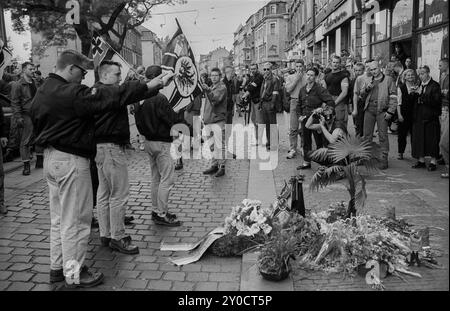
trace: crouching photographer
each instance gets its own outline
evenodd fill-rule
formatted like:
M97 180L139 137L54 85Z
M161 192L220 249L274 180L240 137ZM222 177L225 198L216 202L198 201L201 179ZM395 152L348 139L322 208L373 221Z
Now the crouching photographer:
M311 168L311 164L310 153L312 149L312 137L313 135L317 148L323 147L323 139L322 134L317 131L307 128L306 123L311 118L317 118L317 111L313 117L313 114L317 108L323 108L327 107L334 108L334 101L332 97L326 89L316 82L316 79L319 73L318 69L312 67L307 69L306 74L306 85L300 89L299 98L296 110L301 125L303 129L303 148L304 160L302 165L297 168L299 170Z

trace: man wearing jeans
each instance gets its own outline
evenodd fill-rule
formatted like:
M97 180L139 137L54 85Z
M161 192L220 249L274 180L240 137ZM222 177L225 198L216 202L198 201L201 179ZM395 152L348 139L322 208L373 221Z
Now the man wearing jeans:
M225 155L224 151L225 137L225 126L227 110L227 89L225 84L221 80L221 71L217 68L213 68L211 71L211 79L213 83L211 87L205 84L202 85L206 98L203 119L205 125L204 130L204 135L214 141L214 148L212 165L210 168L203 172L203 174L208 175L215 174L215 177L222 177L225 173Z
M295 62L295 73L287 77L286 82L286 90L290 95L290 128L289 133L290 149L286 159L291 159L295 157L297 153L298 137L300 135L299 122L296 111L297 104L299 96L300 90L305 84L304 73L304 61L300 59Z
M388 155L389 151L388 128L388 122L396 112L397 106L397 89L394 80L389 76L385 76L381 71L379 63L376 60L368 64L372 75L371 81L366 81L363 87L365 91L368 95L365 101L364 112L364 122L363 129L364 139L372 142L375 125L377 125L379 142L382 152L382 161L380 169L384 170L388 168Z
M336 121L342 122L347 126L348 116L348 102L349 80L349 72L346 70L341 68L341 56L333 55L331 61L331 70L333 70L326 75L324 80L325 86L335 102L335 107Z
M91 287L100 284L104 274L95 272L84 266L90 232L93 197L91 182L89 158L95 153L94 133L95 129L95 115L119 109L147 97L150 90L157 90L165 84L161 78L145 83L136 81L122 87L114 86L99 88L90 88L80 84L87 72L85 68L92 67L92 61L77 51L67 49L58 56L55 73L51 73L39 90L32 103L30 111L37 138L35 142L45 148L44 167L44 175L49 188L50 214L51 218L50 241L50 282L57 282L65 280L68 287Z
M171 136L171 129L175 124L184 122L182 115L174 112L167 98L163 94L159 93L137 106L135 112L136 125L139 133L145 137L145 150L149 156L151 172L151 194L153 210L152 213L152 219L156 224L173 227L182 225L176 216L168 211L168 206L169 194L174 182L174 173L175 165L170 152L173 139ZM160 75L162 71L161 66L149 66L146 71L146 78L151 79Z
M32 144L33 134L33 125L30 117L29 112L34 95L35 96L37 89L36 85L33 79L34 75L34 65L29 62L22 63L22 77L17 81L12 84L11 91L11 107L13 111L13 117L19 129L20 135L20 153L24 166L22 174L25 175L30 175L30 161L31 153L30 149ZM42 161L41 157L39 160Z
M95 160L96 166L98 172L97 209L101 244L119 252L126 254L138 254L139 250L137 246L131 244L131 238L125 235L125 212L129 194L129 185L127 163L125 149L130 140L130 135L128 113L127 106L120 109L100 114L95 116L95 141L97 145L97 150ZM98 73L100 81L94 86L99 89L113 85L119 85L121 81L121 64L107 60L100 63L98 69ZM125 88L131 82L125 82L124 84Z

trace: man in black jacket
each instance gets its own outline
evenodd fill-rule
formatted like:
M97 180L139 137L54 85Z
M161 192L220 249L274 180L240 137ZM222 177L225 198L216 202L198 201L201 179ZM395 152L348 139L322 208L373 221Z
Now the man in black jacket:
M263 121L262 112L258 109L260 101L260 97L261 87L263 83L264 78L258 70L258 65L253 63L250 67L250 79L244 89L245 94L241 97L244 99L249 98L251 103L251 120L255 127L255 131L256 145L258 144L258 123L264 123Z
M126 206L129 195L129 186L126 151L126 146L130 140L130 132L127 106L124 106L119 109L96 115L95 118L95 141L97 145L95 161L98 174L97 209L101 244L110 248L126 254L135 254L139 253L138 247L131 244L131 238L125 235L125 225L124 225ZM98 68L99 82L94 87L98 89L107 88L112 85L119 85L121 81L121 65L116 62L106 60L100 63ZM124 86L130 85L130 82L125 82Z
M263 72L264 70L264 80L263 85L261 89L261 103L258 109L261 110L263 118L262 122L266 128L266 146L267 150L270 150L271 136L271 126L277 124L276 113L277 102L279 101L281 88L279 79L273 75L272 68L272 64L268 62L264 64Z
M133 82L127 85L98 88L89 88L81 83L87 71L85 68L92 67L92 61L75 50L66 50L58 57L55 74L51 73L44 83L38 90L32 102L30 111L36 135L36 144L45 148L44 165L44 173L49 189L51 225L50 236L50 282L66 281L66 287L91 287L102 283L103 274L94 272L83 265L86 255L91 223L93 197L91 185L89 158L94 155L96 147L94 138L95 126L95 115L118 109L147 97L150 90L157 90L165 84L161 77L147 83Z
M151 187L152 207L153 205L152 219L156 224L168 226L181 226L180 221L176 220L176 216L168 211L168 205L169 193L174 183L174 162L171 153L171 146L173 139L171 135L171 129L176 124L185 122L183 116L174 112L167 98L163 94L159 93L155 96L147 99L140 105L136 107L135 114L136 125L139 133L145 137L145 151L149 154L152 179ZM162 70L160 66L149 66L146 71L146 76L149 80L161 75Z

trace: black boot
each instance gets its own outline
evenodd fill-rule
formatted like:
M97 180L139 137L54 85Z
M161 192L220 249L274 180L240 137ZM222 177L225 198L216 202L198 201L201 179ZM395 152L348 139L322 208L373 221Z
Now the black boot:
M43 155L37 155L37 158L35 167L36 169L40 169L43 168Z
M22 163L24 163L24 168L22 173L25 177L26 176L30 175L31 171L30 173L30 163L31 162L27 161Z
M213 166L211 167L202 173L205 175L210 175L215 174L219 170L218 166Z
M225 166L220 166L220 167L216 174L215 173L215 177L221 177L225 175Z
M179 170L183 169L183 162L181 157L180 159L178 159L175 166L175 170Z

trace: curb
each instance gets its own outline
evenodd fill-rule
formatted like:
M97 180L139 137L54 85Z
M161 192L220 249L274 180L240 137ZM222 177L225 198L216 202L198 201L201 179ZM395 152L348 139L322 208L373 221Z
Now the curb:
M252 253L247 253L242 255L240 291L294 291L294 285L291 277L281 282L271 282L263 279L258 270L257 264L258 252L254 252ZM250 166L248 192L247 199L260 200L263 206L267 206L273 203L273 202L276 197L276 191L275 180L273 171L265 171L259 169L259 160L250 160Z

